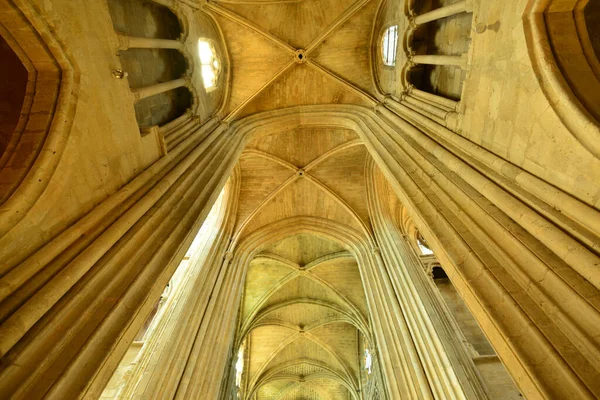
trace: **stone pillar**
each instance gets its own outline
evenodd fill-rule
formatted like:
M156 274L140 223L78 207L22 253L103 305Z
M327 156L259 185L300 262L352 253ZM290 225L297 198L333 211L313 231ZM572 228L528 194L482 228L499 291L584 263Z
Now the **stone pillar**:
M443 109L447 109L449 111L456 111L458 107L458 102L441 96L423 91L411 86L408 90L410 95L414 97Z
M189 78L180 78L178 79L145 87L141 88L133 89L132 87L131 91L134 97L134 101L137 102L142 99L155 95L169 91L189 84Z
M415 224L431 246L456 289L466 303L525 397L549 399L592 399L600 397L600 342L600 312L594 302L600 295L600 276L597 270L600 259L596 244L600 243L600 213L595 209L516 166L400 104L397 108L398 114L384 107L378 107L382 120L389 121L390 133L379 127L380 120L374 116L372 125L366 112L360 116L362 122L369 125L362 138L400 200L414 218Z
M463 69L466 69L467 60L466 58L466 54L461 56L439 55L414 55L409 59L412 63L417 64L423 64L449 66L457 66Z
M463 0L448 6L442 7L420 15L414 18L414 23L417 25L421 25L429 22L465 12L472 11L472 5L468 4L468 0Z
M165 136L184 124L188 121L193 117L192 113L188 108L185 113L173 120L159 127L160 130Z
M4 363L0 371L0 394L13 399L34 399L97 398L100 394L173 273L237 162L244 145L244 137L224 134L228 127L211 120L194 132L179 146L153 164L120 190L102 202L45 247L29 255L0 279L5 301L1 303L0 348ZM16 245L12 251L18 252L20 248Z
M455 130L458 125L458 115L455 110L458 106L458 102L415 89L411 85L401 97L399 103L387 97L384 102L387 106L395 110L399 104L401 104L450 129ZM450 109L448 105L454 106Z
M377 340L377 345L380 364L390 399L434 399L423 365L418 353L406 322L407 316L399 303L379 248L374 248L369 259L361 263L361 274L369 306L373 330Z
M376 239L380 247L386 270L394 288L395 296L404 314L407 326L418 353L434 398L439 399L488 399L488 396L474 364L461 341L455 325L448 317L445 307L424 271L424 267L416 254L397 226L389 205L387 188L385 178L378 170L372 159L367 166L367 186L369 201L369 211Z
M127 50L131 48L145 48L168 49L174 49L179 50L183 48L183 44L181 41L155 38L136 37L130 36L125 35L118 33L119 43L119 50Z

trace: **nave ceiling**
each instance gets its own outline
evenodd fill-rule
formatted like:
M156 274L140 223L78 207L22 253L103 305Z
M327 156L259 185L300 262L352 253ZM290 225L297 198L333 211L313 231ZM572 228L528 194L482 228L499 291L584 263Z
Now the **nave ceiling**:
M244 373L242 383L246 399L354 399L361 388L364 372L364 346L370 343L367 305L357 262L341 244L303 232L256 249L247 274L238 325L238 345L246 340ZM231 121L262 112L303 105L334 104L371 105L376 91L371 68L371 34L379 5L375 0L302 0L289 2L212 1L204 9L214 16L223 34L230 61L229 94L222 116ZM365 169L368 153L356 132L333 126L298 126L279 133L255 131L254 138L247 144L239 162L240 192L233 238L234 247L255 232L276 222L297 217L314 217L333 221L364 237L370 234L367 204Z
M301 105L330 104L346 104L371 105L376 91L371 71L371 35L379 4L376 0L300 0L296 1L211 1L202 9L214 17L222 32L231 66L227 100L222 109L223 117L231 121L256 113ZM297 57L300 50L303 58Z
M239 318L238 345L246 338L245 360L243 384L247 395L255 393L257 399L351 399L360 386L365 341L373 343L362 335L369 335L368 312L358 265L351 253L339 243L311 234L299 233L253 250L255 255L249 266ZM297 217L312 217L330 220L360 235L369 235L366 195L365 165L369 155L355 132L339 128L301 127L291 131L258 137L248 143L239 163L240 192L233 238L235 243L242 242L257 231L262 231L278 221L292 220Z

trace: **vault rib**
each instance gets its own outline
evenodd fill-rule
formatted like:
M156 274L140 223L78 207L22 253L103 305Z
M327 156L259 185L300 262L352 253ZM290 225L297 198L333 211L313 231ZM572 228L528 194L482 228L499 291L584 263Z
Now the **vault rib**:
M342 365L344 371L348 378L352 383L356 389L358 385L356 377L352 372L350 368L344 360L339 356L337 352L333 349L326 343L318 337L313 334L306 332L304 337L316 344L325 350L329 354L334 357L339 364Z
M290 69L296 64L293 59L286 64L278 71L266 82L250 96L245 100L241 103L224 118L224 121L231 122L237 115L240 112L253 100L258 96L274 82L282 76L286 72Z
M332 253L318 258L312 261L306 265L304 269L308 271L313 268L318 266L323 263L334 259L343 258L354 258L354 256L348 251L339 251L341 252Z
M279 343L279 344L269 355L258 368L253 377L249 377L251 378L249 386L252 390L256 386L266 368L269 364L282 350L302 336L299 332L294 333L296 334L291 335L287 338ZM253 392L254 390L249 391Z
M370 233L370 229L358 215L355 210L336 193L326 185L321 182L316 178L306 172L310 169L314 169L319 164L339 152L358 145L362 144L359 138L342 144L324 153L314 160L305 166L303 176L310 180L315 185L335 199L347 212L349 212L366 233ZM284 189L301 177L295 174L289 178L265 199L242 223L234 236L233 244L236 244L244 230L250 222L270 201ZM246 149L242 155L242 157L250 155L265 158L293 171L297 172L301 169L285 160L273 154L255 149Z
M252 378L249 386L251 389L250 393L254 392L254 388L260 387L261 379L268 370L266 369L273 359L285 349L301 337L303 337L320 347L328 354L334 358L342 367L342 371L345 375L340 375L329 363L325 363L329 370L339 377L341 381L350 383L351 387L356 388L357 387L355 377L349 369L345 362L341 360L337 353L326 344L313 335L305 333L304 334L296 333L298 334L292 335L281 342L269 355L257 370Z
M228 9L213 2L208 2L203 6L212 11L257 33L290 54L292 57L295 53L296 49L290 45L275 36L264 30L245 18L234 12L229 10Z
M303 276L334 294L342 300L343 305L352 316L360 320L364 320L364 316L355 304L343 295L330 284L320 278L309 273L301 274L297 270L286 275L275 284L269 291L264 294L252 309L242 324L242 332L250 332L253 322L258 319L259 312L261 314L261 309L268 300L284 286L291 281L299 276ZM302 303L301 301L289 303L292 304Z
M305 276L314 282L330 290L340 297L349 308L358 316L364 317L362 313L355 304L343 295L332 285L320 278L310 273L306 273Z
M299 379L297 375L282 374L280 373L287 368L304 364L316 367L325 371L323 372L315 372L310 374L305 377L305 381L309 381L322 378L328 379L339 382L347 388L351 393L354 399L358 400L356 392L353 392L353 387L352 382L349 382L328 364L324 363L320 361L304 357L286 362L279 365L270 370L266 371L263 377L258 381L256 386L249 392L248 399L253 395L256 390L265 385L276 380L290 380L295 382L299 382Z
M275 155L256 149L250 149L246 149L242 154L242 157L249 155L253 155L267 159L275 162L295 172L298 170L298 167L287 161Z
M310 181L322 190L327 194L328 194L337 202L348 212L349 212L366 234L369 235L371 234L371 230L366 224L360 217L352 207L335 192L330 188L319 180L311 175L305 172L304 177Z
M308 171L329 158L339 152L355 146L364 144L360 139L355 139L342 144L324 153L316 159L312 161L304 167L304 170Z
M349 90L353 93L357 95L362 98L368 102L370 106L374 106L378 104L378 100L374 97L361 89L355 86L346 80L340 77L334 73L312 60L308 59L307 58L306 65L310 67L324 75L336 81Z
M325 363L325 366L340 379L340 381L349 383L351 387L355 390L357 389L357 383L356 378L345 362L340 358L338 354L325 343L317 337L306 332L304 334L298 333L287 338L280 343L268 356L257 370L252 378L249 386L251 389L250 393L254 392L254 388L260 387L263 376L268 370L266 369L273 359L285 349L300 338L303 337L312 342L321 348L342 366L342 371L345 375L340 375L329 363Z
M232 243L232 249L237 244L239 240L241 235L248 224L275 196L281 192L291 184L300 178L296 175L292 175L283 183L278 187L262 201L257 208L248 216L240 226L238 230L235 234Z
M253 260L260 259L272 260L273 261L279 262L289 267L294 270L299 270L300 268L299 264L296 263L286 258L272 253L266 252L262 252L255 256Z
M278 396L273 399L275 400L281 400L285 394L298 387L301 386L301 382L295 382L290 385L289 385L277 395Z
M306 53L308 54L312 51L316 49L324 40L334 32L337 28L348 20L364 7L364 6L372 0L360 0L355 3L349 8L341 14L338 17L334 22L327 27L323 33L322 33L309 44L306 48Z
M302 297L300 298L290 299L270 306L260 311L245 329L241 329L240 339L246 337L258 323L272 313L280 309L291 305L300 304L308 304L320 306L340 314L347 318L347 322L357 328L366 337L370 337L367 323L361 315L354 315L349 311L338 305L331 302L320 299Z
M271 289L262 296L250 312L242 325L242 331L246 330L251 326L254 319L266 302L272 296L282 287L286 284L294 279L299 275L298 272L291 272L278 281Z

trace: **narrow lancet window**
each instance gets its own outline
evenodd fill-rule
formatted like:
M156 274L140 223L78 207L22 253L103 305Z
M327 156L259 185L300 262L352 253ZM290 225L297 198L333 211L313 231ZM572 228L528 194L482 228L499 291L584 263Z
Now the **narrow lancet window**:
M417 235L417 243L422 255L430 255L434 254L425 240L421 235L419 232Z
M396 55L398 36L398 26L394 25L387 28L383 35L382 46L382 51L383 61L385 65L390 66L394 66L396 62Z
M371 374L372 372L372 356L369 350L367 349L365 349L365 370L367 370L368 374Z

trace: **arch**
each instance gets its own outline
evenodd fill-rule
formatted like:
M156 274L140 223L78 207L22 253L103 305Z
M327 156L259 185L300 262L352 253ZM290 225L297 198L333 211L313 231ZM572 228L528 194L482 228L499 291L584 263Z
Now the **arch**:
M600 103L597 98L600 91L600 64L594 51L586 24L584 9L588 6L589 0L530 0L523 17L526 39L530 58L537 78L543 92L560 119L575 138L593 155L600 158Z
M23 113L21 112L22 108L28 108L24 103L28 86L28 80L29 74L24 64L4 39L0 35L0 57L3 61L0 64L0 72L1 76L11 78L0 81L0 92L3 96L0 100L0 160L2 159L2 155L10 143L13 135L19 133L22 123L20 120L24 120L21 114L28 114L27 110Z
M317 379L325 377L342 383L352 394L355 399L357 399L356 388L354 384L345 377L327 365L317 360L307 359L305 358L284 363L267 370L263 375L256 383L246 397L247 398L251 398L253 393L254 393L262 386L273 381L283 379L296 381L300 381L300 378L294 375L286 375L280 373L289 367L306 364L325 370L325 373L313 373L303 378L307 380Z
M314 329L327 323L340 322L345 322L353 326L361 332L361 334L372 341L372 336L367 322L358 316L336 305L319 299L302 298L300 299L293 299L282 303L276 304L262 310L252 318L248 320L248 323L242 326L241 333L236 343L241 344L252 331L256 328L267 325L271 325L274 323L267 319L268 315L282 308L297 304L307 304L316 305L333 311L342 315L339 319L323 321L318 321L320 323L305 327L307 330ZM290 324L280 323L279 326L291 328Z
M154 37L173 40L178 40L186 36L188 32L184 17L182 19L178 12L167 5L156 1L130 0L125 2L120 0L107 0L108 7L115 30L128 36L141 37L148 37L150 31ZM138 21L133 21L134 17ZM145 23L138 23L142 21Z
M600 318L587 299L586 291L600 288L600 278L592 267L598 260L596 248L600 228L597 210L555 188L431 121L422 120L420 130L380 104L374 110L358 106L328 105L296 107L254 115L232 124L234 134L260 136L275 132L286 132L301 126L335 126L353 130L358 133L374 160L381 168L401 201L415 218L415 224L444 264L448 273L494 345L503 361L525 395L568 393L585 398L596 391L590 374L599 364L587 357L595 353L591 338L595 329L581 313L568 313L568 303L589 310L590 319ZM505 277L518 277L523 298L515 298L506 289ZM566 379L559 385L539 370L543 353L543 368L560 371ZM543 314L549 317L550 325L532 324L530 318L538 318L540 300L544 305ZM569 333L567 343L544 334L549 329ZM528 340L527 344L506 339L526 331ZM567 277L574 272L585 279L577 283ZM571 363L570 356L588 366L582 369ZM533 274L532 265L546 277L540 281ZM352 242L357 258L365 256ZM573 353L563 353L565 344Z
M39 16L32 5L22 2L11 2L4 6L13 12L0 13L0 34L28 71L28 87L19 122L9 143L0 160L0 214L2 218L0 224L0 238L22 219L33 206L46 188L59 163L69 137L74 117L79 90L79 71L75 62L53 31Z

